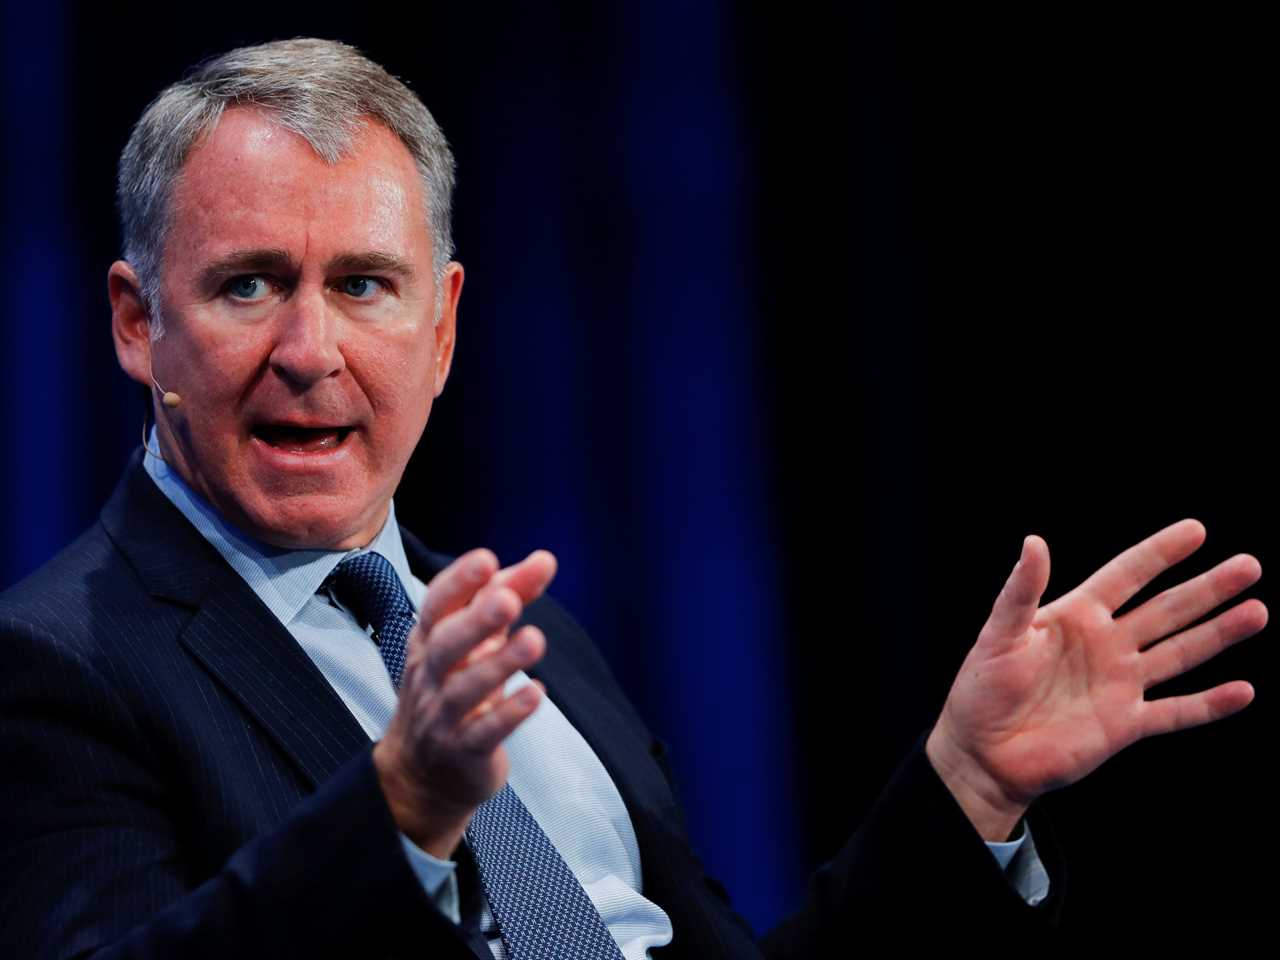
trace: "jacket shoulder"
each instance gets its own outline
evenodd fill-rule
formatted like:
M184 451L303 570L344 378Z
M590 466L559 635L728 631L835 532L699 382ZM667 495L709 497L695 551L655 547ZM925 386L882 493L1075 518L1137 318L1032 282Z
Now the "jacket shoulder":
M92 657L103 635L102 628L107 623L143 622L154 603L130 563L108 535L101 522L97 522L46 563L0 595L0 630L9 635L20 634L51 638L81 656Z
M44 564L0 594L0 613L7 615L56 599L85 601L107 585L116 590L129 589L145 592L134 571L98 521Z

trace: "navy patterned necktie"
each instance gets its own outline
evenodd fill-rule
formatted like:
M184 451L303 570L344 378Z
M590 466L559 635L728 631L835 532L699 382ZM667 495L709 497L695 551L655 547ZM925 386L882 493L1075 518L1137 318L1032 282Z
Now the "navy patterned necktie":
M407 642L415 621L414 610L395 570L385 557L375 552L367 552L346 558L340 563L327 580L337 598L350 609L362 624L372 627L375 641L389 672L393 686L398 690L401 684L407 651Z
M466 840L476 862L484 890L510 960L553 958L557 960L623 960L622 954L593 903L562 857L508 783L477 809L466 832ZM406 645L414 623L414 611L398 575L385 557L373 551L343 559L328 580L338 599L372 630L395 687L399 689L406 657Z

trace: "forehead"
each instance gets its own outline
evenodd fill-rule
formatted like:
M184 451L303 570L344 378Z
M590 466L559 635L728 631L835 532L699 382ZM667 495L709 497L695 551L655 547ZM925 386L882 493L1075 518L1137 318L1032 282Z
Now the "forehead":
M377 251L412 259L431 253L421 181L411 155L398 138L378 122L368 119L349 149L335 164L328 164L302 137L276 124L270 113L250 106L227 109L213 130L193 147L173 188L171 228L165 252L186 261L215 258L237 249L284 249L301 260L303 255Z

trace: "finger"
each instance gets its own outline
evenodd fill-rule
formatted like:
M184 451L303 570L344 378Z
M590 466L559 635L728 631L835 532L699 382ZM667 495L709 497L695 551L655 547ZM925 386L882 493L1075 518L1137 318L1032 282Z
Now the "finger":
M498 572L495 577L496 581L514 590L526 605L537 599L544 591L554 577L557 570L557 561L553 554L546 550L536 550L519 563Z
M1188 519L1171 525L1125 551L1105 565L1084 582L1079 589L1103 604L1109 611L1115 611L1162 572L1189 556L1203 544L1206 534L1204 526L1198 520Z
M1143 713L1142 728L1144 736L1158 735L1204 724L1223 718L1241 710L1251 702L1254 696L1253 686L1243 681L1232 681L1192 695L1164 698L1146 703Z
M1049 580L1050 562L1048 547L1043 539L1033 535L1025 538L1020 557L996 599L983 632L984 638L1001 642L1012 642L1023 636L1031 625Z
M1211 658L1230 646L1259 632L1267 623L1268 611L1261 601L1249 600L1234 607L1208 622L1169 638L1148 649L1141 658L1145 678L1144 689L1166 681L1187 671Z
M531 663L522 664L518 669L531 669L547 652L547 636L537 627L531 625L522 627L511 640L524 642L523 636L527 630L537 635L531 639L532 643L538 644L540 649ZM487 712L498 705L511 684L515 672L503 679L502 686L497 687L471 711L475 714ZM541 681L526 675L528 681L546 694L547 689ZM466 656L466 663L475 658L476 652L488 644L488 640ZM507 637L501 637L498 646L508 643ZM490 640L498 638L490 636Z
M489 656L501 648L508 640L507 632L503 630L486 638L470 650L449 669L454 670L462 669L481 658Z
M1149 600L1117 621L1127 631L1138 647L1144 647L1198 619L1258 581L1262 573L1261 565L1255 558L1242 554L1224 561L1209 571L1168 590Z
M553 577L557 568L555 557L547 550L536 551L520 563L499 571L492 577L492 582L512 589L520 599L522 604L527 604L538 598ZM507 639L504 631L499 631L482 641L446 669L456 670L480 657L486 656L505 643Z
M529 668L540 659L545 649L545 639L540 631L533 628L521 631L494 654L451 675L438 693L446 723L451 726L462 722L469 716L490 711L482 708L497 695L501 695L504 685L517 671Z
M461 732L462 742L466 749L478 754L490 753L515 731L517 727L535 711L543 696L542 692L536 685L528 684L513 692L511 696L503 699L492 709L476 717L466 724Z
M460 723L465 723L497 707L505 699L505 682L500 686L496 687L463 717Z
M424 622L428 627L468 604L476 594L498 571L498 560L491 551L482 548L469 552L456 560L433 578L428 585L419 615L420 622Z
M464 609L454 612L435 625L421 640L428 675L437 682L443 680L450 670L479 645L495 634L505 632L520 614L521 605L516 593L505 587L488 584Z
M492 654L508 642L507 633L503 631L490 636L470 650L465 656L452 667L453 670L460 669L481 658ZM530 624L520 629L539 629Z

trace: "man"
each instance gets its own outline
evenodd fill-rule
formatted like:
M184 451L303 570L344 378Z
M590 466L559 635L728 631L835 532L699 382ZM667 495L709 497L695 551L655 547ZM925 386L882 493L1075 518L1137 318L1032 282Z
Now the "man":
M1135 739L1222 717L1247 705L1253 689L1239 681L1188 697L1145 702L1143 692L1262 628L1267 611L1253 600L1189 627L1261 576L1254 558L1238 556L1118 617L1112 615L1148 582L1199 547L1205 532L1194 520L1173 525L1124 553L1067 596L1040 608L1048 577L1048 547L1030 536L926 743L907 760L860 831L817 878L803 909L756 944L691 854L657 747L584 634L542 594L555 570L545 551L503 571L486 550L447 563L396 526L391 498L450 370L463 269L450 259L451 154L424 106L380 68L338 43L299 40L230 52L161 94L140 120L121 159L120 192L127 255L108 272L115 344L121 367L153 392L156 428L91 531L0 601L7 669L0 671L3 759L15 782L0 801L0 933L8 956L310 955L731 957L840 955L870 928L913 914L1002 936L1054 913L1063 885L1042 827L1019 825L1037 795L1079 778Z

